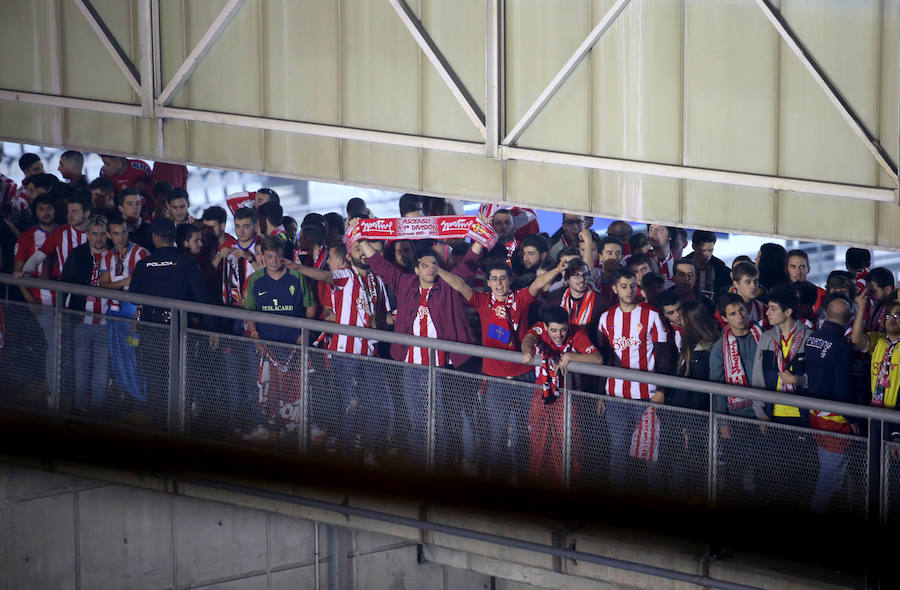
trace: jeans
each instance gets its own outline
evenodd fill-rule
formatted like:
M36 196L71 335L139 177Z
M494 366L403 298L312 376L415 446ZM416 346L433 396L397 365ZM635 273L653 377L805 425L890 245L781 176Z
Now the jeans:
M629 483L636 486L642 486L648 483L653 483L660 468L660 461L648 462L631 458L629 453L632 435L647 406L636 404L630 404L617 400L610 400L606 402L605 415L609 430L610 440L610 479L612 484L621 489L627 488ZM638 462L646 465L646 481L628 481L628 470L630 461Z
M75 326L76 345L75 350L75 409L85 408L85 395L89 392L91 397L90 406L94 409L101 408L105 401L108 378L109 352L109 328L105 325L98 325L81 323Z
M826 512L833 496L843 485L847 471L847 456L845 452L833 452L817 447L819 467L816 485L811 502L811 512L822 513Z
M466 403L452 387L450 378L439 370L435 370L435 422L434 427L435 453L435 465L447 466L458 461L463 454L462 444L463 434L463 407ZM428 368L424 366L410 366L404 371L402 392L406 412L404 428L406 434L406 454L422 464L426 463L427 437L429 417L427 413L428 387Z
M390 432L389 420L392 413L391 397L385 386L382 369L378 362L357 356L343 356L333 355L331 359L341 401L340 437L340 445L343 450L349 451L358 435L365 450L372 451L384 446Z
M137 333L131 334L132 326L131 322L109 320L109 345L110 363L114 379L130 396L141 403L146 402L146 392L142 386L137 370L137 360L135 352L135 347L128 343L129 337L137 337ZM119 317L134 318L135 314L133 304L126 302L121 302L119 311L109 311L110 316Z

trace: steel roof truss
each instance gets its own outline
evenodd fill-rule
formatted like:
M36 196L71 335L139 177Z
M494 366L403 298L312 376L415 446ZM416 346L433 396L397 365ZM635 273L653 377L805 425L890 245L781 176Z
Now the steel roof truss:
M141 87L140 76L136 68L122 48L97 11L89 0L73 0L74 4L78 7L124 76L136 93L141 96Z

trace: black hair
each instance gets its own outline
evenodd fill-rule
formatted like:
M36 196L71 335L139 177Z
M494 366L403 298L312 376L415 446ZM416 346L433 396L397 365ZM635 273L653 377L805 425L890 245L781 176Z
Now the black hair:
M32 184L37 189L44 189L48 191L61 182L55 175L47 173L43 173L30 176L23 181L23 185Z
M121 206L124 201L125 197L133 195L141 196L139 189L135 187L128 187L120 194L115 197L115 202L116 206Z
M195 233L199 233L199 229L194 224L188 223L183 223L176 226L175 239L177 246L181 247L185 247L185 242Z
M214 221L220 224L224 224L227 223L227 213L225 209L220 206L213 205L209 207L202 212L201 221Z
M803 305L814 306L818 297L818 291L815 285L807 281L800 281L790 284L791 289L796 294L799 305Z
M249 207L240 207L235 211L234 216L235 220L242 219L249 219L255 224L258 219L258 214L255 208Z
M618 283L619 280L623 278L628 279L635 279L636 277L635 273L630 269L626 267L619 267L613 276L613 284Z
M53 198L48 194L44 193L36 196L31 202L30 207L33 213L36 215L37 207L42 204L49 205L55 209L55 204Z
M653 265L650 258L646 253L637 253L629 256L626 266L630 268L636 267L642 264L647 264L651 269Z
M680 297L672 290L665 290L660 294L658 302L660 308L670 305L675 305L680 303L681 301Z
M545 325L549 326L550 323L556 323L568 325L569 321L569 316L565 309L558 306L546 307L542 312L542 319Z
M846 266L858 272L871 265L871 251L867 249L851 247L846 250L845 257L845 262Z
M334 230L338 233L342 234L345 232L344 219L339 213L333 212L328 212L323 217L323 222L328 230Z
M792 311L792 317L796 320L798 319L797 314L799 305L799 301L796 292L786 285L778 285L771 290L768 295L769 302L778 304L785 313L790 308Z
M692 246L696 249L700 244L709 243L715 243L717 240L716 234L714 232L703 230L694 230L691 240Z
M867 282L873 282L880 288L882 288L895 285L895 281L893 273L889 269L882 267L877 267L870 270L866 279Z
M600 239L597 245L598 253L602 251L604 247L608 244L612 244L622 247L622 243L619 239L608 235Z
M640 249L649 245L649 238L647 234L642 232L632 234L628 241L630 248L632 252L636 252Z
M259 217L265 219L269 225L276 226L280 225L283 214L283 208L276 202L270 201L259 206Z
M25 153L19 158L18 163L19 167L23 173L29 168L35 164L35 163L40 161L40 157L34 153Z
M110 195L115 195L116 192L115 185L112 180L107 177L99 177L90 182L89 186L89 190L99 190Z
M719 297L717 309L724 320L726 313L726 309L729 305L738 304L743 305L746 310L746 305L742 297L736 293L725 292Z
M568 247L570 248L565 248L560 251L557 256L557 260L558 260L565 256L574 256L581 257L580 253L578 249L574 247Z
M172 183L168 181L157 181L153 186L152 192L154 197L163 197L167 198L175 189Z
M421 259L428 257L434 257L436 262L439 262L438 255L434 250L429 248L430 249L416 249L414 253L413 267L418 266ZM488 273L489 276L489 270Z
M348 220L357 217L364 217L366 214L367 206L364 200L358 197L353 197L347 203L346 208Z
M277 192L270 188L262 187L255 192L258 193L265 194L269 196L269 203L275 203L276 205L280 205L280 198Z
M401 196L399 200L399 207L400 215L403 216L408 212L417 211L422 211L424 206L421 196L408 193Z
M87 195L79 191L80 192L75 192L69 195L67 199L67 206L72 203L76 203L80 205L85 213L89 213L91 209L91 202L90 195Z
M117 211L110 214L107 218L107 222L108 226L111 225L125 225L126 223L123 216Z
M654 272L649 272L644 275L641 282L641 288L645 290L649 289L650 285L654 285L661 288L665 286L665 278L661 274Z
M512 277L512 271L509 265L505 261L501 260L494 260L485 265L485 276L489 278L491 271L496 270L504 270L511 279Z
M182 188L174 188L167 196L167 203L170 203L175 200L184 198L189 204L190 200L187 192Z
M759 271L759 283L767 289L769 289L776 285L787 282L788 278L785 269L787 261L787 253L784 247L778 244L772 243L763 243L759 251L760 254L758 267Z
M82 153L78 151L72 150L67 150L62 153L60 157L61 160L66 160L74 163L79 169L83 167L84 163L84 157Z
M673 264L673 270L680 265L686 265L696 269L695 261L691 258L683 257L675 260Z
M519 245L519 249L526 247L533 247L538 250L539 253L549 253L549 242L546 237L540 234L532 234L525 237Z
M347 247L343 241L336 241L329 245L328 248L330 250L334 249L338 255L338 256L343 257L347 257Z
M808 253L801 249L792 249L786 253L786 261L793 257L799 257L803 258L809 267L809 258Z

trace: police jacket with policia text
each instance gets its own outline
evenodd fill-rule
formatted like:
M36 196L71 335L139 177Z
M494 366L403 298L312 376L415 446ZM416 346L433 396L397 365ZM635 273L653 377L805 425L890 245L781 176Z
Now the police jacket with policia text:
M165 246L156 249L152 254L137 262L133 272L129 290L132 293L142 294L201 303L209 303L207 294L204 287L203 276L196 262L192 257L173 246ZM142 306L141 319L158 322L163 322L166 310L149 306ZM202 320L206 329L214 329L215 325L214 319L204 316Z
M751 383L752 387L777 391L779 376L776 358L776 346L780 346L782 334L780 327L776 326L762 333L756 350L752 372ZM808 425L808 410L801 408L758 401L753 401L753 409L759 419L771 418L776 421L796 425ZM800 338L799 350L785 369L800 378L796 391L787 393L798 394L807 388L807 379L805 363L805 342L810 332L809 328L797 321L793 338Z

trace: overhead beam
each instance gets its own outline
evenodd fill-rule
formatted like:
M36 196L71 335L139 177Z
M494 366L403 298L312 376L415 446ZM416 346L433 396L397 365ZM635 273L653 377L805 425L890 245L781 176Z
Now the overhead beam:
M896 164L892 162L890 156L877 139L868 129L862 120L852 108L847 100L843 97L835 84L828 78L823 69L816 61L784 18L780 11L773 6L768 0L756 0L757 4L784 41L796 56L846 122L876 160L894 182L898 182L898 175Z
M895 199L893 189L870 186L828 182L758 174L631 160L530 149L507 146L501 146L503 159L528 161L549 164L572 166L610 171L715 183L754 188L797 192L874 201L891 202Z
M501 32L503 9L501 0L487 0L486 5L487 14L486 19L487 29L485 64L485 99L486 109L485 124L486 132L485 143L486 147L485 154L488 158L497 158L499 154L499 149L501 125L501 44L503 37Z
M554 77L505 138L502 143L506 145L513 145L525 130L546 106L551 99L589 53L594 46L628 4L631 0L618 0L609 9L590 33Z
M142 94L140 77L134 65L105 23L102 18L89 0L72 0L85 17L88 23L94 31L109 54L138 96Z
M157 98L157 105L167 106L184 85L200 63L206 56L216 42L244 5L247 0L229 0L223 8L198 43L190 53L169 82Z
M521 148L501 145L499 157L505 160L518 160L549 164L715 183L763 189L788 191L883 202L894 202L895 191L889 188L820 181L686 166ZM483 155L485 144L330 125L171 107L156 107L157 118L200 122L356 141L474 155ZM105 101L92 100L0 89L0 101L75 109L136 117L141 117L142 106Z
M79 110L137 117L142 117L142 106L123 103L67 97L50 94L26 92L14 90L0 89L0 101L43 106L68 108Z
M158 26L153 17L153 3L158 0L139 0L138 8L139 41L140 63L140 73L141 89L139 94L144 117L154 117L154 80L155 76L154 67L155 58L154 47L154 28Z
M415 15L405 0L388 0L396 13L436 71L455 99L478 130L482 138L486 139L485 117L478 105L438 48L420 21Z

